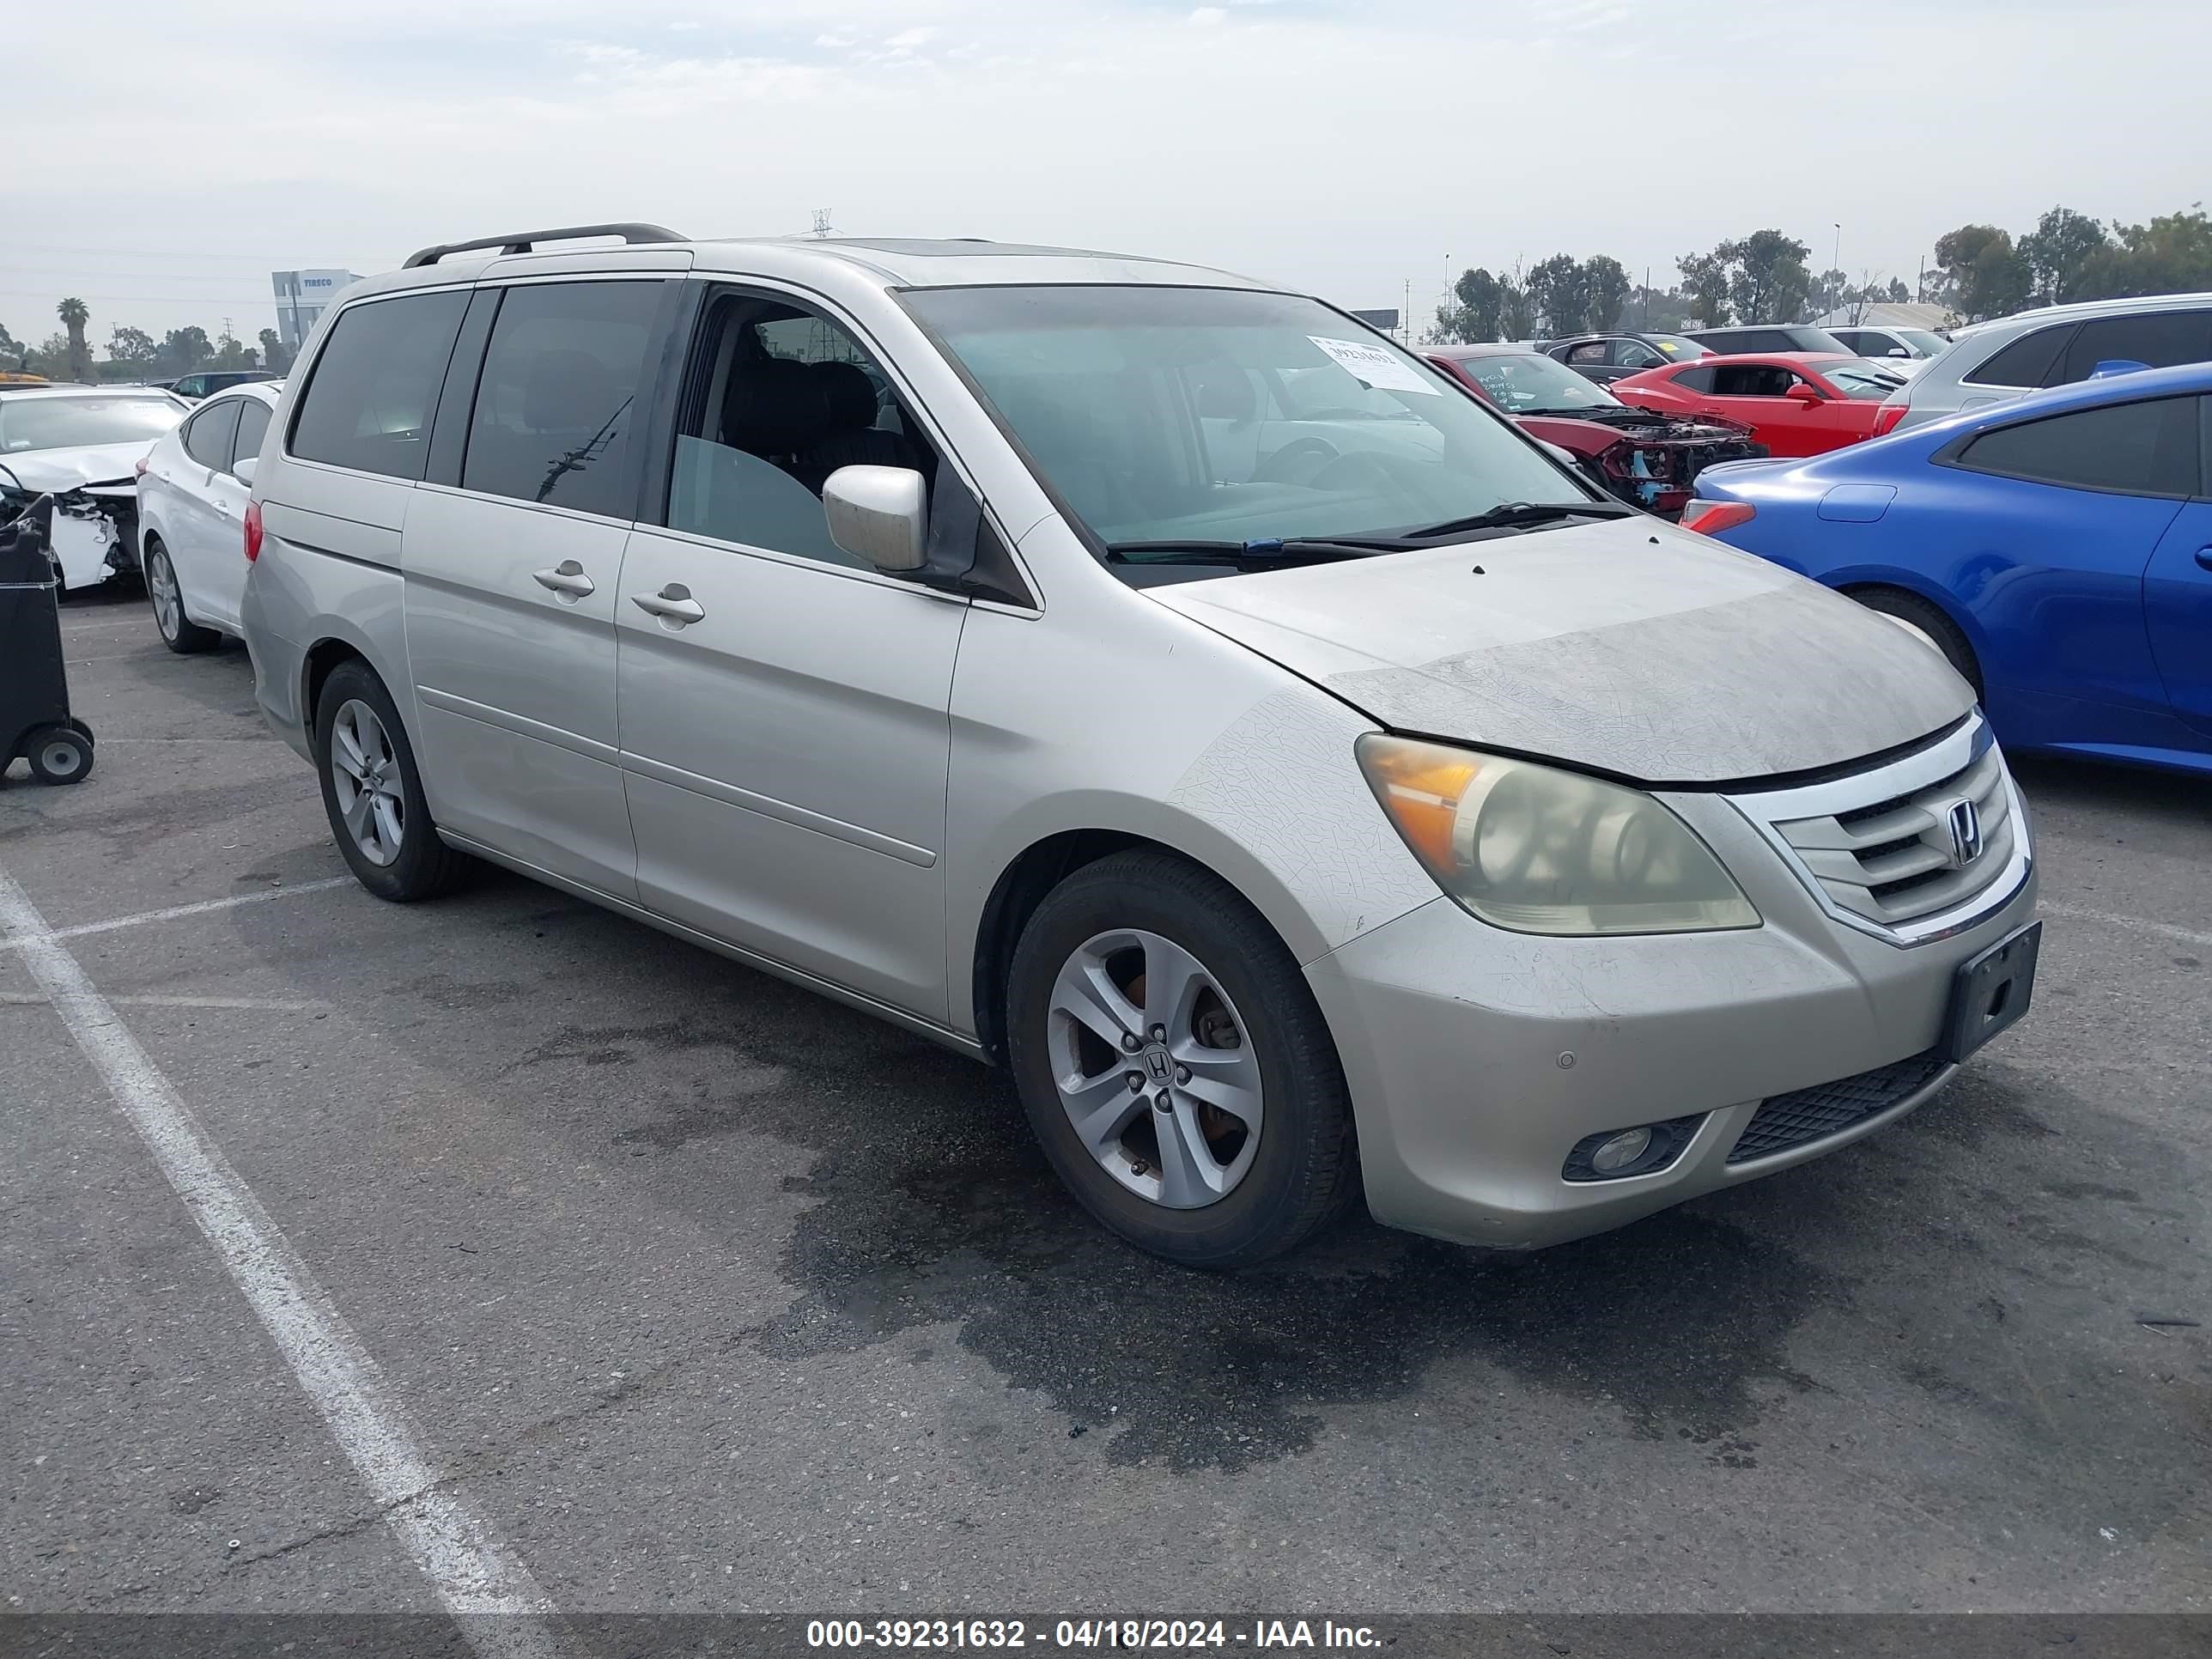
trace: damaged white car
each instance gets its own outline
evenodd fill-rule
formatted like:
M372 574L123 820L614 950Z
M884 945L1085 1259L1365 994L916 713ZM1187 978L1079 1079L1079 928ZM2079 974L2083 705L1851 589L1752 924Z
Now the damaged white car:
M137 568L136 468L155 441L178 424L191 406L166 392L154 389L57 386L0 390L0 518L45 494L56 497L52 546L66 588L90 586Z

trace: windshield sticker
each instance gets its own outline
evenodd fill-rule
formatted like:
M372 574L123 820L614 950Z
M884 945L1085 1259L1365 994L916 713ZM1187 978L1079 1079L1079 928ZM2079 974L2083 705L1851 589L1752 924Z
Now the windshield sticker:
M1410 392L1441 396L1440 388L1426 381L1410 366L1376 344L1310 335L1309 338L1327 355L1368 386L1375 389Z

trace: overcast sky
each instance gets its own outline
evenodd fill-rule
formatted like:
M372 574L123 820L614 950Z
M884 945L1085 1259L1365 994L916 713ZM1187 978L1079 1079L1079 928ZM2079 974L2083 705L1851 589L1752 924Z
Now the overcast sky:
M108 0L92 7L24 0L9 8L8 94L0 101L0 324L42 340L64 293L86 299L98 343L112 325L270 325L270 270L299 265L386 270L420 244L537 225L636 217L701 236L803 233L821 207L847 234L974 235L1160 254L1255 273L1353 306L1435 306L1449 270L1607 252L1664 286L1674 256L1770 225L1805 240L1826 267L1840 226L1844 268L1912 277L1937 234L1970 219L2025 228L2051 204L2134 221L2208 197L2212 117L2198 70L2212 62L2212 7L2175 0L1857 0L1849 6L1766 0Z

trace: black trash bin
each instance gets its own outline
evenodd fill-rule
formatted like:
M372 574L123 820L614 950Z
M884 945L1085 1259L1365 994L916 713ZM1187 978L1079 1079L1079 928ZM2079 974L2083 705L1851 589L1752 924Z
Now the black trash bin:
M92 729L70 714L58 611L58 573L49 554L53 504L52 496L43 496L0 528L0 772L19 755L28 759L33 775L46 784L80 782L89 774L94 760Z

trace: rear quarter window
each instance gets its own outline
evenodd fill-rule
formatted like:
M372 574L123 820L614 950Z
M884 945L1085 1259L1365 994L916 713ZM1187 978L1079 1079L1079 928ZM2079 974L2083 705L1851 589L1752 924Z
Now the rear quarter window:
M468 297L465 289L443 291L355 304L338 318L313 368L293 422L288 448L294 457L415 482L424 477L431 419Z
M1954 464L1966 469L2021 480L2092 490L2182 497L2196 495L2200 482L2199 398L2191 395L2084 410L1993 429L1972 440L1958 453Z
M2033 331L2001 348L1960 377L1967 384L2031 389L2043 386L2078 325L2069 323L2055 325Z

